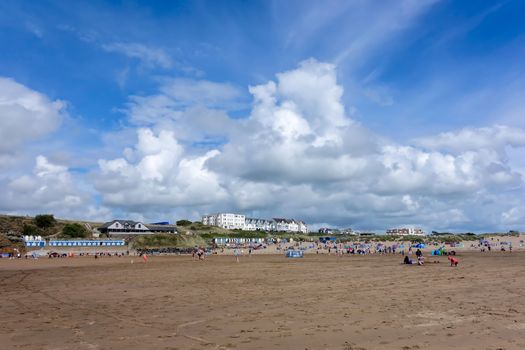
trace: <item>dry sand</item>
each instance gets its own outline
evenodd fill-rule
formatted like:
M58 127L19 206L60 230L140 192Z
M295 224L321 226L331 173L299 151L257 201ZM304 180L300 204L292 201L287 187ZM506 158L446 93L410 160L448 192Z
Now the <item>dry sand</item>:
M136 257L116 258L81 258L26 260L0 260L1 295L0 314L0 349L445 349L525 349L525 252L489 253L463 253L459 268L450 268L445 257L437 258L442 262L421 267L400 265L401 256L348 256L308 255L303 259L287 259L280 255L260 255L242 258L239 264L230 256L211 256L205 261L192 261L192 257L151 257L146 264Z

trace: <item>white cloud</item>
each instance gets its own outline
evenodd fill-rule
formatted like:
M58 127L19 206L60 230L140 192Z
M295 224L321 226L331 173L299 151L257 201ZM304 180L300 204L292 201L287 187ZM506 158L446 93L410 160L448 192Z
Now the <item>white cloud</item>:
M174 133L170 131L160 131L157 135L150 129L138 129L138 142L134 148L127 150L125 158L99 161L100 171L97 177L95 185L103 197L105 204L133 211L141 210L145 214L153 208L164 207L164 210L181 206L188 206L205 205L211 203L218 203L226 199L227 194L220 185L217 175L207 170L204 166L205 161L216 155L219 151L210 151L201 156L193 157L186 156L182 147L177 141Z
M115 42L113 43L105 44L101 45L103 49L109 52L117 52L129 57L139 59L141 62L150 67L154 67L158 66L162 68L172 68L173 62L168 54L164 50L160 48L149 47L139 43L135 43Z
M175 101L177 105L183 106L202 105L212 108L216 108L227 107L232 110L232 103L241 98L241 91L230 83L220 83L204 80L200 80L177 78L179 79L168 79L163 82L160 91Z
M342 226L354 225L375 229L398 224L420 225L443 229L473 225L478 229L483 226L500 227L506 224L502 213L509 210L511 204L501 203L502 198L494 199L497 193L518 194L523 186L521 175L512 168L506 153L506 146L523 147L522 130L501 126L465 130L419 140L416 146L403 145L374 134L348 117L341 99L343 88L337 84L335 65L306 60L295 69L277 75L277 80L248 88L253 97L252 111L247 119L231 120L224 111L212 110L218 115L208 118L189 118L191 109L197 109L196 115L206 114L210 109L195 107L199 100L185 96L182 110L175 96L184 96L164 87L160 95L132 98L131 118L150 126L138 131L138 141L134 148L125 150L123 159L100 160L100 171L97 177L97 186L106 204L133 212L146 212L161 208L198 215L206 211L227 210L240 210L248 214L269 217L278 215L303 218L312 223L330 223ZM184 139L182 124L222 130L227 139L219 148L212 147L204 152L187 145L182 147L180 141ZM203 135L186 127L187 132L197 139ZM225 124L214 124L213 120L222 120ZM221 95L221 99L228 99L230 95ZM488 214L492 210L499 215ZM203 98L210 103L214 100Z
M505 157L492 149L481 149L477 151L468 151L455 155L438 152L427 152L412 147L390 145L383 148L382 162L387 170L379 177L377 189L388 193L406 191L406 192L439 195L463 193L468 194L479 190L503 187L510 188L521 185L522 181L520 174L512 170L507 163Z
M220 141L238 129L241 126L228 116L224 109L234 110L242 106L241 100L242 94L239 89L227 83L219 83L203 80L181 79L166 79L162 81L159 94L144 96L131 96L124 112L128 117L130 122L135 125L151 127L157 130L167 129L175 131L180 141L195 142Z
M442 133L436 136L416 139L415 143L429 149L451 152L456 154L468 151L477 151L481 149L490 149L505 152L505 147L509 146L516 147L525 147L525 130L501 125L497 125L492 127L472 128L465 128L458 131Z
M66 166L53 163L48 157L38 156L31 175L5 175L0 180L5 191L0 198L0 206L3 211L32 213L46 211L73 217L106 219L115 214L152 219L174 215L190 215L192 219L207 211L232 210L263 217L284 216L304 219L313 224L322 223L368 229L404 224L442 230L466 227L481 230L485 227L516 227L523 223L523 178L512 161L525 145L525 131L507 126L470 128L419 139L412 146L393 141L375 134L350 118L341 100L343 89L337 82L335 65L307 60L294 69L277 75L275 80L249 88L253 101L251 112L245 118L231 119L227 110L241 99L240 90L228 84L187 80L162 80L159 94L149 96L132 96L126 110L132 125L122 135L120 156L98 160L99 168L86 179L72 172ZM6 154L55 130L60 122L63 105L8 79L0 81L0 109L3 123L0 155ZM97 194L105 206L94 205ZM509 158L509 146L515 151Z
M56 130L60 124L65 107L64 102L58 100L52 101L46 96L12 80L12 79L0 77L0 155L10 154L19 150L20 146L28 142L34 141Z
M506 211L501 214L501 218L504 223L510 225L519 224L523 226L525 225L525 206L520 206L522 207L513 207Z
M65 116L65 103L59 100L53 101L43 94L7 78L0 78L0 166L2 170L0 177L0 185L2 189L0 196L0 210L10 213L35 214L46 212L51 212L61 217L92 219L101 219L110 217L109 209L95 205L88 185L81 179L73 175L66 166L53 163L46 157L42 155L35 156L25 147L32 143L44 138L57 130Z
M1 180L3 190L0 199L0 207L3 211L28 214L35 214L48 212L60 217L98 220L110 217L110 212L107 208L95 206L91 200L91 194L80 185L80 181L74 177L67 167L51 163L46 157L40 155L35 158L35 163L32 173L14 178Z
M464 140L457 144L464 147L451 153L454 143L450 142L450 148L440 147L430 151L389 141L371 133L345 116L340 98L342 89L335 82L335 67L308 60L293 71L278 75L278 81L250 88L250 92L254 95L254 106L247 124L247 134L234 135L221 154L208 161L210 169L219 172L226 178L240 178L229 188L234 198L243 199L238 204L246 210L289 212L319 220L341 223L355 222L381 228L386 223L407 223L406 217L422 225L451 225L469 224L474 219L483 220L474 213L465 213L460 209L476 196L484 197L493 192L517 189L524 185L521 175L511 168L505 150L506 145L517 147L523 146L522 130L498 126L473 131L471 136L477 143L469 147ZM312 81L327 81L335 86L315 85ZM289 203L299 201L301 205L294 209ZM499 221L491 221L486 225L499 225ZM273 195L261 196L258 192L269 193ZM458 206L453 211L449 206Z

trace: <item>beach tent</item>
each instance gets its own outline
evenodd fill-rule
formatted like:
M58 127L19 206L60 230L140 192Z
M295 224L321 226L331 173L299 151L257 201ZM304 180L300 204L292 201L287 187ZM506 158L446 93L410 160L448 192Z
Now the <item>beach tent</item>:
M299 250L288 250L285 254L286 257L289 258L303 258L304 256L304 252Z
M431 253L431 255L445 255L446 253L445 246L443 246L438 249L433 250Z

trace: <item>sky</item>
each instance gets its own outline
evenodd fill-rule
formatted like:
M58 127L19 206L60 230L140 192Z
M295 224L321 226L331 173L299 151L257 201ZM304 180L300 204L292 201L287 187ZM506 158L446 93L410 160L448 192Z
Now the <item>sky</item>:
M203 215L215 212L234 212L261 218L286 217L305 221L311 228L336 227L381 232L390 227L421 227L428 231L477 232L525 230L525 3L521 1L373 0L323 1L48 1L28 2L0 1L0 213L28 215L50 213L62 218L104 221L116 218L154 221L197 220Z

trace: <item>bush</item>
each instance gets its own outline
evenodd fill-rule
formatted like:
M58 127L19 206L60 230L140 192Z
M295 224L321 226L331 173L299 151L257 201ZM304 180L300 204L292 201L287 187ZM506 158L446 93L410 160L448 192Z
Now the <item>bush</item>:
M56 221L53 215L49 214L40 214L42 215L37 215L34 219L35 224L39 227L44 229L52 227L55 225Z
M188 226L192 224L192 222L188 220L182 219L184 220L180 220L176 221L176 225L179 226Z
M78 223L73 223L69 224L66 224L62 230L62 234L69 237L74 238L84 238L88 237L89 233L89 231L82 225Z
M23 235L31 236L40 235L41 235L41 230L37 227L35 225L29 224L24 224L23 227L22 231Z
M409 241L416 244L420 243L424 243L425 241L423 237L417 236L405 236L404 235L403 240Z

